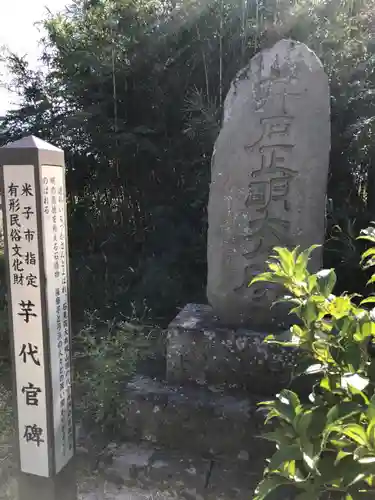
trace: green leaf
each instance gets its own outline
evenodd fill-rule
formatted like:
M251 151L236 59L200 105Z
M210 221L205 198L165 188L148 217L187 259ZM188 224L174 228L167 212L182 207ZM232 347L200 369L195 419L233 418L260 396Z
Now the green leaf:
M375 256L375 248L373 247L370 248L364 252L363 253L361 257L361 263L363 263L365 259Z
M319 455L314 454L314 447L312 443L305 443L303 449L303 458L304 462L310 470L315 470L316 468L316 464L319 458Z
M360 304L361 306L369 303L375 303L375 296L370 296L366 298L361 301Z
M375 381L375 357L373 360L372 358L368 367L367 373L370 379L370 380L374 385Z
M368 425L366 430L367 438L371 448L375 451L375 418L371 419Z
M278 257L275 256L279 262L283 270L287 276L291 276L294 266L294 258L293 253L286 248L282 247L274 247L274 252L276 252L278 256Z
M320 247L322 245L312 245L307 249L301 252L298 256L296 260L296 272L299 273L303 270L307 269L306 268L311 254L315 249Z
M327 391L332 391L333 388L331 384L331 379L327 377L323 377L325 378L322 378L319 385L321 386L319 387Z
M309 366L305 369L304 374L309 375L314 374L321 373L324 371L325 365L324 365L320 363L316 363Z
M285 430L281 429L276 429L278 430L268 432L261 435L262 438L269 441L278 443L279 445L288 446L294 441L295 437L290 437L286 435Z
M300 401L298 395L292 391L285 389L283 389L277 396L280 401L285 404L290 405L295 409L300 405Z
M355 424L348 424L346 425L338 425L332 426L331 431L333 431L348 437L358 444L362 446L367 446L367 436L365 431L361 425Z
M335 324L335 330L338 334L342 336L346 336L350 334L353 330L356 330L357 326L357 322L351 318L349 317L343 317L339 319L336 319Z
M280 476L272 475L274 476L267 477L261 481L255 491L255 496L253 500L264 500L268 495L279 487L283 485L289 484L288 480Z
M357 491L357 489L354 491L353 491L346 493L345 498L344 500L366 500L366 496L363 496L363 494Z
M285 346L298 347L298 346L300 342L298 337L292 334L291 330L287 330L287 331L280 333L269 335L264 339L264 343L275 344Z
M317 283L317 279L316 275L310 275L307 280L308 290L310 294L314 292L316 292ZM322 297L323 299L324 301L324 297Z
M295 498L295 500L317 500L318 496L316 495L319 494L315 491L305 491L305 492L298 494Z
M260 406L274 406L276 402L276 400L267 400L269 401L264 401L256 403Z
M371 226L369 226L369 227L360 231L360 236L357 237L358 240L364 240L372 242L375 242L375 228L374 228Z
M362 340L370 336L375 335L375 322L372 321L367 318L365 318L360 321L360 325L361 339Z
M296 431L297 435L299 435L301 438L307 435L307 430L310 425L313 418L313 411L309 409L309 410L305 411L303 410L298 414L296 416L294 420L293 425Z
M357 462L352 460L349 456L340 462L339 468L339 472L342 479L342 483L344 487L348 488L353 485L363 480L366 476L368 472L366 470L366 466Z
M364 446L358 446L353 453L353 455L354 459L358 461L358 460L362 458L368 454L368 449Z
M375 419L375 396L374 394L370 400L369 405L367 411L367 416L370 421L374 419Z
M375 456L371 456L369 455L357 460L361 464L374 464L375 462Z
M334 439L330 439L330 443L334 446L339 449L347 448L354 444L350 440L341 438L340 440Z
M290 304L294 304L298 305L301 303L301 299L299 298L294 297L290 295L285 295L281 297L273 302L273 305L277 304L281 304L285 303Z
M282 397L281 393L277 396L278 400L271 402L260 403L264 405L270 405L273 407L271 411L267 417L266 422L267 422L272 418L277 417L282 419L291 424L295 416L295 408L293 405L291 400L287 397ZM285 392L290 392L289 390Z
M290 331L293 339L293 336L297 337L301 339L304 339L306 334L307 334L307 330L301 328L299 325L295 324L290 327Z
M265 423L268 423L271 419L275 418L279 418L284 420L289 423L292 423L295 415L295 409L290 405L285 404L280 401L274 401L272 407L266 418Z
M348 370L353 372L357 372L361 368L362 360L362 353L361 349L359 345L354 343L350 343L346 348L343 353L342 361L343 359L343 365L346 365Z
M358 391L362 391L367 387L369 383L369 379L364 377L363 377L357 373L353 374L354 373L349 373L344 375L343 375L341 379L341 385L345 390L349 386L357 390Z
M342 402L337 404L330 409L327 414L327 424L342 422L346 419L358 414L362 413L362 408L357 406L358 404L351 402Z
M324 269L316 273L317 281L317 285L321 294L325 297L327 297L331 294L333 290L337 280L336 275L334 269Z
M363 480L372 488L375 486L375 476L374 474L372 474L368 476Z
M286 280L286 279L273 273L269 272L263 272L265 273L260 273L253 278L249 284L249 287L258 282L267 282L274 283L285 284Z
M352 452L348 452L343 450L340 450L338 453L335 461L335 465L336 465L342 460L346 457L352 455Z
M278 274L278 273L282 272L281 266L278 263L274 262L269 262L267 261L268 268L274 273Z
M286 477L290 479L295 478L297 472L296 465L296 461L294 460L290 460L292 461L287 461L282 464L280 468L280 474L284 477Z
M308 327L314 322L318 319L319 311L319 310L315 302L311 300L307 300L301 307L301 310L302 318Z
M334 297L327 306L327 313L331 315L336 319L342 318L348 315L352 308L352 304L350 298L346 296L339 297Z
M337 455L333 452L326 452L320 459L317 465L321 478L324 483L332 483L338 476L338 467L341 466L341 461L337 463L336 462Z
M298 445L292 445L288 447L283 447L276 451L272 457L268 466L268 469L272 472L278 470L283 463L288 462L294 460L298 460L302 459L302 453Z
M326 426L327 412L327 408L320 406L313 409L312 412L312 418L308 428L309 435L314 439L317 436L321 437Z
M373 257L368 259L364 262L362 264L363 269L366 270L370 269L370 268L375 266L375 258Z
M369 404L369 400L365 392L356 390L356 389L350 386L349 387L349 392L351 393L353 402L355 402L359 404L360 405L367 405Z

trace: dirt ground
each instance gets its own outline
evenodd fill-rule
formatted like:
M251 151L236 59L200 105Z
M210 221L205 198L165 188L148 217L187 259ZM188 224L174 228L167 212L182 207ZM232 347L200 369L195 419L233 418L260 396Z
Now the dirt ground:
M245 453L235 462L207 460L203 458L169 450L165 450L146 444L119 444L112 443L98 454L82 446L78 446L75 461L77 492L77 500L141 500L152 499L167 500L174 499L197 500L231 499L246 500L251 499L253 490L261 471L258 464L256 470L251 470ZM0 500L18 500L16 475L17 471L12 444L4 440L0 445Z

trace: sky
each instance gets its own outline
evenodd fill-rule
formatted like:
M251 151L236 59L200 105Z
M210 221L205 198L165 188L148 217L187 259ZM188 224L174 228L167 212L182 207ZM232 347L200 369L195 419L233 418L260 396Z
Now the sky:
M0 18L0 47L4 45L8 47L14 52L22 56L26 55L33 69L39 65L38 60L41 50L38 44L41 35L40 28L33 25L44 17L46 11L46 7L53 12L61 10L69 3L69 0L6 0L6 8L2 8ZM17 105L15 96L0 86L0 117L9 109ZM9 78L4 66L0 61L0 82Z

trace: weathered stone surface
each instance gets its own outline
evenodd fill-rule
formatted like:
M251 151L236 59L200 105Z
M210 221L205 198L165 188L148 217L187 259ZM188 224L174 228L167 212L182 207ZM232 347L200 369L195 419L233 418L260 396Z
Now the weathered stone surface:
M106 469L106 474L111 477L113 482L115 482L115 478L120 479L124 482L134 479L136 479L140 471L144 471L148 466L149 462L155 451L154 449L144 445L138 445L131 443L124 443L114 451L112 458L112 465Z
M256 459L250 462L245 462L221 461L216 462L212 472L207 490L206 498L209 500L213 499L222 500L229 498L239 500L250 500L253 496L254 490L262 475L265 464L264 456L261 453Z
M303 44L290 40L281 40L273 48L260 52L235 78L225 101L223 125L215 146L212 162L211 183L208 210L208 272L207 297L215 312L224 323L232 325L248 324L253 328L263 330L273 328L285 318L285 312L279 308L269 309L277 294L277 289L262 285L247 286L253 276L264 270L266 260L274 246L303 247L323 243L325 222L325 202L330 144L330 111L328 79L318 58ZM313 270L320 266L320 251L316 250L312 263Z
M207 385L237 387L244 387L253 394L268 395L273 395L288 384L295 361L295 352L290 349L264 343L265 334L241 328L227 328L222 325L210 306L197 304L187 304L169 326L168 331L167 356L167 379L169 383L182 384L190 382Z
M257 454L258 447L263 445L257 437L263 424L263 416L257 412L257 404L260 398L248 397L246 393L227 394L223 391L207 387L172 387L161 382L156 382L144 377L139 377L130 384L126 397L128 402L127 411L124 417L124 433L122 437L133 441L137 440L177 450L182 450L208 457L224 456L236 459L240 451L246 451L250 457Z
M142 444L138 454L134 445L129 456L124 448L118 448L113 459L126 464L124 474L120 467L118 471L119 477L114 482L111 478L112 472L112 467L102 472L101 476L105 480L103 484L88 488L89 492L79 495L80 500L94 500L98 499L117 500L144 500L148 499L173 500L247 500L253 497L252 493L261 477L265 463L264 449L260 451L253 461L221 460L208 460L193 454L162 449L155 451L153 447L149 447L150 457L146 466L137 459L133 462L134 454L143 456L146 449ZM127 469L130 464L137 471L136 480L130 483L128 479ZM273 498L288 500L285 494Z

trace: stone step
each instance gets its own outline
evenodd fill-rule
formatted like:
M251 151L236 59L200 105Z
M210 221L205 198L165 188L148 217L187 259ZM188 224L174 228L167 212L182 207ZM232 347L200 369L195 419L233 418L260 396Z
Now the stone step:
M243 456L250 458L258 455L269 444L258 438L263 425L263 417L259 412L257 405L260 399L254 396L249 397L246 393L228 393L213 387L177 387L145 377L138 376L128 387L127 398L128 404L125 418L123 438L138 442L145 441L176 450L184 450L206 457L223 457L234 459Z

